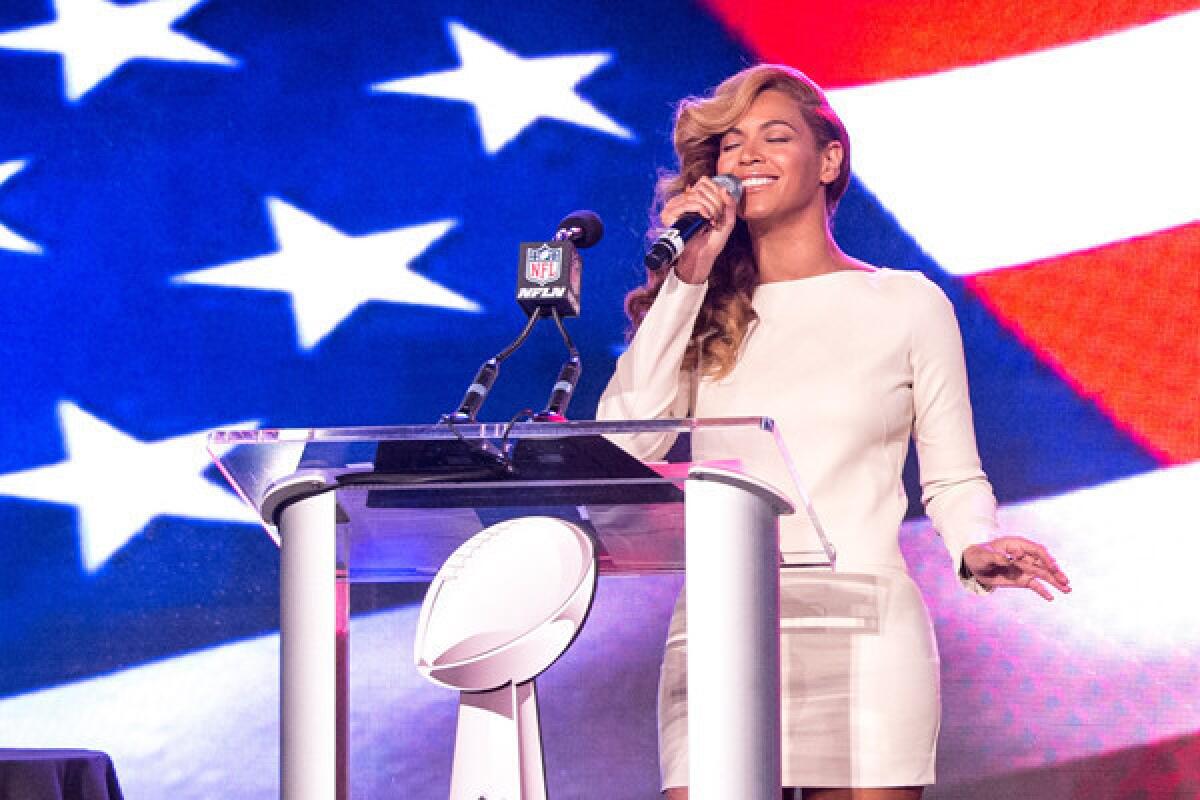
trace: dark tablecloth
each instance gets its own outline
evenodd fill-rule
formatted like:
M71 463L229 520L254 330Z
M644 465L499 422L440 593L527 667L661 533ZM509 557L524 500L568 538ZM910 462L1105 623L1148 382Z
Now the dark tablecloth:
M0 749L0 800L123 800L113 763L106 753L84 750L46 750Z

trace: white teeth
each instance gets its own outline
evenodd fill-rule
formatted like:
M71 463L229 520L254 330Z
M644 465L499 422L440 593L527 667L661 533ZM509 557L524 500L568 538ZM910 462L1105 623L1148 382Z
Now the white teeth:
M751 177L742 181L742 185L749 188L766 185L774 181L776 179L772 177Z

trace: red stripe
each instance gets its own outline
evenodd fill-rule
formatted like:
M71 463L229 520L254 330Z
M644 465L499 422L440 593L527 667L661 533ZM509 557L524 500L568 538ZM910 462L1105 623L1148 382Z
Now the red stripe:
M968 278L967 285L1032 349L1166 463L1183 463L1200 459L1200 222L1152 236L1131 240L1088 251Z
M845 87L936 72L1042 50L1145 24L1177 13L1200 8L1196 0L1063 0L1017 3L1006 0L836 0L824 3L798 3L793 0L702 0L712 13L763 61L788 63L804 71L826 88Z

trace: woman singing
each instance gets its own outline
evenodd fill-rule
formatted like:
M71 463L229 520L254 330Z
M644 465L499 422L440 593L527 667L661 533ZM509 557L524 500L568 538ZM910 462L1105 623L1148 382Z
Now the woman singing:
M1023 538L997 535L994 497L977 455L960 336L951 305L939 289L919 273L873 267L841 253L830 232L830 218L850 179L848 135L820 89L800 72L784 66L752 66L725 81L708 97L684 100L678 111L673 140L681 168L657 187L664 226L688 212L700 213L710 225L690 240L674 268L651 274L625 303L636 332L599 404L599 418L770 416L777 422L838 556L837 571L788 570L789 554L799 551L802 519L784 518L781 529L783 783L793 798L915 800L934 779L936 740L940 720L938 655L927 611L901 555L897 534L907 506L901 476L910 436L916 441L924 506L948 548L965 587L981 593L1000 587L1023 587L1051 600L1050 588L1069 592L1068 580L1044 547ZM659 720L662 784L669 800L687 797L686 644L667 646L661 675ZM739 204L711 178L721 173L738 177L745 192ZM682 597L672 620L672 641L685 641Z

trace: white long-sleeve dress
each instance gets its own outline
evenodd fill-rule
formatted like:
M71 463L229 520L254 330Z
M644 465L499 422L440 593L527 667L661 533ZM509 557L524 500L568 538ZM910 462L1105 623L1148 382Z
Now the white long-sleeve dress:
M907 506L901 475L910 435L916 440L924 506L958 566L964 547L995 535L995 500L977 455L960 335L952 307L942 291L917 272L883 269L845 271L758 286L752 301L758 317L744 341L733 371L724 379L695 378L682 368L684 352L707 287L669 277L618 366L599 404L598 418L769 416L776 421L825 530L837 550L837 572L787 569L791 554L811 549L810 532L801 516L781 520L783 780L785 786L897 786L932 784L939 713L939 660L928 614L899 550L898 531ZM659 699L660 761L664 788L687 784L686 634L682 596L673 617L664 658ZM759 475L786 491L789 484L779 476ZM693 442L693 459L703 460L703 443ZM641 457L655 456L656 443L645 443ZM754 465L755 453L744 453L745 462Z

